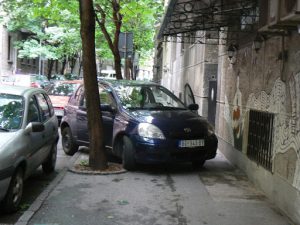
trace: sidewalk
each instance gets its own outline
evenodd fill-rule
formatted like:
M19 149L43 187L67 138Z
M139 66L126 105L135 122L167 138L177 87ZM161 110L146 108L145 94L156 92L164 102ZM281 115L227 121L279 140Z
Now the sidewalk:
M76 174L65 170L56 178L19 220L17 225L33 224L38 225L95 225L190 225L271 225L292 225L263 195L252 186L243 173L230 165L219 153L217 158L206 163L204 169L198 171L192 170L190 165L180 165L164 167L142 167L140 171L106 175L94 175ZM72 164L82 154L78 153L72 159Z

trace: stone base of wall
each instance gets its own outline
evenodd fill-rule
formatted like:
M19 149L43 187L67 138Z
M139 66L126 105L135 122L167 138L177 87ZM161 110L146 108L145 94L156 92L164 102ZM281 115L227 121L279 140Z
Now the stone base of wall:
M275 174L273 174L249 159L245 154L237 150L231 145L219 137L219 149L230 162L245 172L249 178L255 185L257 187L262 190L269 199L271 201L285 214L296 224L300 224L300 192L287 182L279 176Z

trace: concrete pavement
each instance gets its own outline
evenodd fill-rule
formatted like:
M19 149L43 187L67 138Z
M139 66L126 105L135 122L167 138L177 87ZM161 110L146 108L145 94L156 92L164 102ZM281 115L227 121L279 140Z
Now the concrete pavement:
M111 175L89 175L75 174L66 170L59 175L46 190L20 219L17 224L78 225L92 225L96 224L105 225L197 225L205 224L218 225L292 225L292 223L283 215L266 199L262 193L255 189L242 172L231 166L222 155L218 154L217 158L206 163L204 169L196 171L189 165L148 166L142 167L137 171ZM74 163L79 153L72 158L72 163Z

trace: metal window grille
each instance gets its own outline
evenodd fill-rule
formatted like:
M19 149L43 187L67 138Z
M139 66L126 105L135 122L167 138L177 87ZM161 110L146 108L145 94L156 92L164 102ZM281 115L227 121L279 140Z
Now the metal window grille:
M248 145L247 152L248 157L256 162L270 171L272 170L272 148L273 128L274 114L255 110L250 110L249 121Z

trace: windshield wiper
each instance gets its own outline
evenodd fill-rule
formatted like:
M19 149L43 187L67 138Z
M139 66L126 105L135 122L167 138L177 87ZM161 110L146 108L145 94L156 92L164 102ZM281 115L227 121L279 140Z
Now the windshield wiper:
M147 109L162 110L186 110L186 108L177 107L169 106L158 106L154 107L151 107Z
M0 130L8 132L10 130L2 127L1 127L0 126Z

